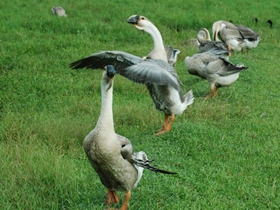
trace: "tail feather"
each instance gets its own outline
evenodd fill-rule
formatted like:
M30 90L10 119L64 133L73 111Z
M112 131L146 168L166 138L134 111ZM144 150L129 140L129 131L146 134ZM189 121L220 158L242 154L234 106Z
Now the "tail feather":
M140 152L136 155L137 156L133 158L134 160L134 164L138 166L149 170L154 172L166 174L177 174L176 172L172 172L157 168L149 164L151 163L149 162L153 162L153 160L148 160L148 159L145 153L144 152Z
M185 94L182 98L183 99L183 103L184 103L188 106L192 104L194 101L193 91L191 90Z

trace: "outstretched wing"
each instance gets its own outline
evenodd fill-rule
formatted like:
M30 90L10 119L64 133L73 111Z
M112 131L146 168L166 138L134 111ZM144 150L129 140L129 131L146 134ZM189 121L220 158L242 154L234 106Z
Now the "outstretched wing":
M107 65L113 65L117 73L135 82L143 84L148 84L150 83L160 85L170 85L179 90L179 84L177 76L175 69L165 62L160 60L146 59L146 60L128 53L120 51L100 51L102 52L95 53L90 56L74 62L70 64L70 67L74 69L88 68L93 69L103 69Z

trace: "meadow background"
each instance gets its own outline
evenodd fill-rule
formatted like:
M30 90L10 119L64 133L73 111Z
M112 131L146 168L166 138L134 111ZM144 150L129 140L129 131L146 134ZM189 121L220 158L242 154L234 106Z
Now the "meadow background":
M129 209L280 209L280 203L280 113L280 84L279 33L280 5L278 1L272 0L265 1L231 0L220 1L210 0L198 0L194 1L178 0L153 1L117 0L113 1L65 0L57 1L14 0L0 2L0 176L0 209L105 209L102 204L105 199L106 190L90 165L81 146L84 138L94 127L99 115L101 105L100 90L101 70L73 70L68 67L70 63L100 50L121 50L140 56L146 55L152 48L153 43L149 35L126 23L126 19L133 14L143 15L150 19L161 31L165 44L180 49L176 69L183 84L182 88L185 93L192 88L196 101L180 116L176 118L171 132L157 137L151 135L162 125L163 114L156 110L145 86L133 83L118 75L115 79L113 108L116 131L130 139L136 151L143 150L161 168L179 173L175 176L171 176L145 171L138 188L133 190ZM231 20L235 23L247 25L261 34L261 41L258 47L245 54L237 53L229 59L234 63L242 63L249 67L231 87L220 89L218 97L213 99L206 99L202 97L209 92L208 82L188 74L184 64L184 58L197 52L198 48L190 45L188 40L195 38L199 29L204 27L210 30L213 23L218 20ZM51 8L59 5L66 8L67 18L52 15ZM267 22L268 18L274 22L271 29ZM258 18L258 23L254 22L254 18ZM119 193L123 202L123 194Z

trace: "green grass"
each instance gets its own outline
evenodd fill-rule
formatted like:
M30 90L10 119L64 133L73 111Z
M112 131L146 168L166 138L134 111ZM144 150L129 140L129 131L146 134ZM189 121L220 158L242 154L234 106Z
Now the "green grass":
M152 41L148 34L139 31L131 25L126 23L126 19L133 14L145 15L159 28L166 44L179 48L181 51L176 69L183 84L184 93L192 88L196 101L180 116L176 118L171 132L158 137L152 135L161 125L164 116L154 108L145 86L135 84L118 75L115 80L114 91L114 112L115 128L117 132L129 138L137 151L142 150L161 168L178 172L177 176L168 176L145 171L138 188L133 190L129 209L278 209L280 205L280 169L279 82L280 78L279 69L279 4L275 1L228 1L201 0L192 2L167 0L162 3L155 1L148 3L141 1L61 1L60 5L66 9L68 18L61 18L51 15L51 8L58 3L54 1L43 2L31 0L24 3L20 1L0 2L0 145L0 206L4 209L102 209L106 191L89 163L81 146L84 138L96 124L100 111L100 85L101 71L84 70L74 71L69 68L69 63L101 50L120 50L143 56L152 48ZM208 101L203 97L210 90L207 82L187 73L184 63L184 58L197 52L196 48L187 45L187 40L194 38L200 28L205 27L211 30L212 23L222 19L246 25L262 34L259 46L248 54L238 53L231 58L232 63L243 63L250 68L241 73L239 79L230 87L221 89L217 98ZM275 25L271 29L266 22L270 18ZM256 16L259 20L257 25L253 20Z

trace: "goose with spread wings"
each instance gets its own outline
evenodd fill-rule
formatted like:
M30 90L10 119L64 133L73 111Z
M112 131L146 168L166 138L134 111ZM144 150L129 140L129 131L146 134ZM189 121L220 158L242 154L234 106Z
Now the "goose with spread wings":
M187 107L193 103L194 99L192 89L184 95L182 95L182 91L180 87L180 82L176 70L169 64L166 52L162 40L161 36L158 30L148 19L143 16L133 15L126 21L145 31L151 35L154 41L154 49L149 53L145 59L122 51L103 51L95 53L90 56L74 62L70 64L70 67L74 69L88 68L93 69L101 69L108 65L113 65L117 73L135 82L147 85L151 97L157 109L165 114L163 125L155 135L159 135L171 130L171 127L176 115L182 114Z

